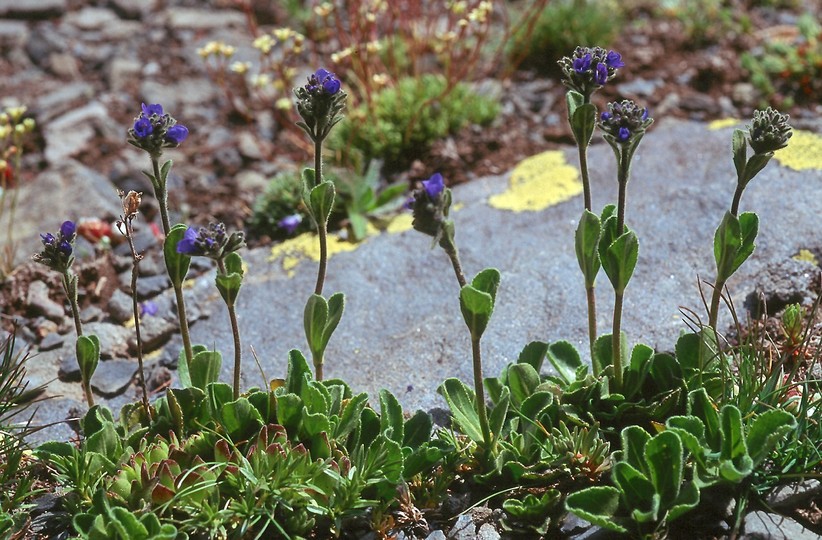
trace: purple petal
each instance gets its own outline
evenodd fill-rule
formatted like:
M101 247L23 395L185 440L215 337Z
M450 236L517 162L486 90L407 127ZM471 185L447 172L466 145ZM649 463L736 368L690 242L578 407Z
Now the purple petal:
M596 68L595 77L595 82L599 85L603 85L607 82L608 74L608 70L605 64L601 63L598 63Z
M59 244L59 249L64 255L69 256L72 254L73 249L71 245L68 241L64 240Z
M136 120L133 126L134 134L139 138L145 138L153 132L153 127L150 120L144 117L141 117Z
M299 214L294 214L285 217L278 222L278 227L284 230L288 234L292 234L299 226L302 221L302 216Z
M60 228L60 232L63 238L69 240L75 235L76 231L76 224L72 221L66 221L62 223Z
M50 233L46 233L44 234L40 234L44 246L53 245L55 241L55 237Z
M439 173L434 173L429 179L422 182L424 190L431 199L435 199L443 192L444 188L444 183L442 175Z
M631 134L629 129L625 127L621 127L619 130L617 139L620 141L625 141L629 138Z
M586 53L583 57L574 59L573 63L573 67L576 72L580 74L586 71L590 68L592 58L590 53Z
M168 129L166 136L167 140L179 145L181 143L188 137L189 131L184 125L177 124Z
M196 242L197 238L197 230L192 227L188 227L184 234L183 238L177 243L176 252L181 254L194 255L199 252Z
M163 108L161 104L151 104L147 105L144 103L142 103L142 111L144 115L148 117L154 114L161 116L163 115Z
M625 66L625 65L621 58L621 54L617 52L613 51L608 51L605 62L608 67L615 68L620 68Z
M140 310L140 316L155 316L159 311L157 304L152 301L148 300L139 304Z

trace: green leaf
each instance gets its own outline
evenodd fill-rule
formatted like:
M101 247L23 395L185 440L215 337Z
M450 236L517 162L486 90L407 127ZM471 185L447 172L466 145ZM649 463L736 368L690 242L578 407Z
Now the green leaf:
M613 363L613 340L611 334L603 334L597 338L594 345L593 356L593 360L594 374L598 376L604 370ZM622 361L622 365L626 367L628 355L628 347L627 338L624 332L620 332L620 357Z
M167 184L167 179L173 164L172 160L167 160L162 164L160 172L160 178L163 185Z
M651 438L650 434L639 426L634 425L624 428L621 432L622 456L622 460L641 471L646 471L645 448L646 444Z
M476 401L474 392L470 389L461 381L455 378L449 378L444 381L437 390L444 397L450 408L455 421L465 435L475 442L480 443L484 442L476 406Z
M747 148L745 133L742 129L735 129L733 133L732 140L733 160L737 174L738 181L744 180Z
M424 444L429 442L433 426L433 421L430 414L421 410L417 410L415 414L404 424L402 447L409 447L416 450Z
M327 223L329 217L333 209L333 205L335 196L335 188L333 182L329 181L324 181L310 190L308 200L306 201L312 215L318 223Z
M349 224L354 241L358 242L367 237L368 224L368 220L365 214L362 213L349 208L347 214Z
M328 319L325 327L323 331L323 348L326 347L333 333L337 327L340 321L344 311L345 301L344 293L339 292L332 295L328 301Z
M380 431L389 439L401 444L404 438L403 430L404 422L402 408L397 399L392 393L387 390L383 389L379 391L380 411Z
M572 112L570 122L573 133L579 147L586 147L589 145L595 129L596 124L597 110L593 104L587 103L579 106Z
M667 508L672 505L678 496L683 478L684 463L682 443L678 435L669 431L665 431L656 435L647 442L645 449L646 462L650 473L650 479L660 497L660 504L662 508Z
M626 507L639 522L657 521L659 509L659 498L651 481L638 469L625 462L616 462L612 470L612 481L619 489Z
M508 387L510 388L512 405L518 409L521 405L523 401L533 394L536 388L540 383L540 377L537 371L529 364L517 364L510 366L508 372Z
M217 351L212 351L204 350L195 354L189 367L190 378L192 386L201 390L205 391L208 384L215 382L219 379L222 359L221 354Z
M727 481L738 483L753 472L753 462L748 454L743 427L742 419L740 410L735 405L724 405L721 411L720 418L721 422L720 429L722 434L720 471L720 475Z
M110 461L115 463L118 462L123 451L121 440L113 423L106 423L101 430L95 432L86 439L86 450L95 452L105 457Z
M303 354L299 350L293 349L289 351L288 360L288 367L285 386L285 393L293 393L299 396L302 395L303 387L307 385L307 381L312 380L311 370Z
M626 287L631 278L637 262L638 256L639 244L636 235L633 231L628 230L620 236L612 243L603 249L603 244L600 242L600 258L602 266L617 293L622 293Z
M601 266L599 256L598 247L602 231L602 225L599 216L585 209L575 232L575 249L578 263L585 279L585 283L587 288L594 286L597 275Z
M91 378L97 367L100 357L100 345L99 340L96 335L80 335L76 341L76 351L77 359L83 381L88 382Z
M784 410L774 409L758 415L749 428L747 438L749 453L755 466L761 464L780 440L796 429L797 425L796 417Z
M307 192L311 190L314 186L316 182L316 177L314 168L304 168L301 173L301 178L303 183L304 189Z
M194 386L191 381L189 362L188 362L185 354L185 350L181 350L178 356L178 376L183 387L186 388ZM192 354L195 355L201 352L209 350L204 345L198 344L192 345Z
M667 519L669 522L675 520L694 508L699 504L700 498L700 493L698 487L692 482L687 482L681 489L677 499L668 512Z
M705 438L711 450L718 453L721 450L722 438L720 427L719 415L715 409L713 403L709 397L705 388L699 388L690 392L688 396L689 413L701 419L705 427Z
M736 258L742 243L740 224L738 218L727 211L715 233L714 240L714 252L717 269L717 282L724 282L732 275L734 262Z
M479 339L484 332L490 319L494 306L494 301L492 296L485 292L480 291L472 285L464 285L460 291L460 305L463 316L473 339Z
M312 294L307 301L304 313L304 328L309 347L313 355L317 356L322 354L323 350L323 333L328 320L328 303L323 296L316 294Z
M222 408L220 416L221 420L226 432L233 441L238 441L247 437L260 428L263 424L262 418L257 410L246 397L242 397L237 400L225 404Z
M619 508L620 491L612 486L596 486L577 491L567 496L565 505L568 511L589 522L605 529L621 533L628 533L627 529L618 523L614 518Z
M739 215L739 223L741 240L741 244L736 253L731 266L731 275L735 272L748 257L752 254L755 249L755 241L758 231L758 216L752 212L746 212Z
M573 115L577 108L584 104L584 96L578 92L573 90L569 90L566 94L566 103L567 107L568 117L569 124L571 124Z
M510 397L510 393L507 387L504 387L499 401L492 407L489 417L489 427L493 440L498 440L502 438L502 432L509 407Z
M163 249L165 263L168 275L175 288L181 287L188 273L191 257L185 254L178 253L176 249L177 244L183 237L188 227L183 224L176 224L171 229L165 239Z
M753 154L748 160L745 167L745 182L746 184L756 176L768 163L773 156L773 153L768 153L764 154Z
M277 410L277 422L287 429L290 437L297 437L302 420L302 411L304 407L303 403L299 396L293 393L289 393L276 396Z
M526 345L520 353L517 360L517 363L526 363L530 365L538 372L540 371L544 360L548 351L549 347L547 343L539 341L533 341Z
M643 385L647 375L651 370L654 353L653 349L646 345L640 343L635 345L631 353L630 363L626 367L624 373L623 386L621 392L627 399L631 399L639 392Z
M548 348L547 355L548 359L565 383L569 384L576 379L576 372L582 364L579 353L573 345L566 341L558 341L551 344Z
M355 430L360 419L361 413L367 403L368 395L365 393L360 393L349 400L342 411L339 421L334 432L334 439L342 439Z
M227 305L233 306L239 293L242 283L243 276L242 259L235 251L227 255L224 260L226 270L226 274L217 273L216 278L216 285L223 299Z
M217 418L220 411L225 404L233 400L233 390L231 386L225 383L215 382L207 385L206 392L209 413L213 418Z

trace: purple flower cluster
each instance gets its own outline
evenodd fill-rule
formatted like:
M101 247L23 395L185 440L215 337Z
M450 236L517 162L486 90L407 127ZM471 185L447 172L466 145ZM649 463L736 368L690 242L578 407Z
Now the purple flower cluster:
M33 256L33 260L57 271L63 273L70 267L73 261L74 242L76 238L76 225L72 220L63 222L57 235L49 233L41 234L41 239L44 247L41 252Z
M278 223L278 227L284 230L286 234L290 235L294 233L301 224L303 219L300 214L293 214L281 219Z
M173 148L179 146L187 137L190 131L183 125L177 124L176 120L164 111L161 104L147 104L143 103L140 115L135 119L132 127L128 132L128 142L152 154L160 154L163 148Z
M448 215L451 199L450 190L446 189L443 177L440 173L434 173L429 179L422 181L422 187L414 191L411 198L406 202L406 207L413 211L413 220L412 224L414 229L436 238L440 235L443 224Z
M653 121L649 116L647 108L641 108L632 101L628 100L610 103L607 106L607 110L601 113L599 124L607 138L610 137L617 143L624 143L628 141L637 134L643 133Z
M321 67L316 72L309 76L307 84L294 90L297 100L297 109L303 121L297 124L306 131L313 141L322 140L327 136L331 128L342 119L342 112L347 94L341 90L341 82L335 74Z
M176 249L177 253L193 256L203 256L217 260L222 258L229 253L236 251L245 245L244 235L241 231L228 235L224 223L212 223L205 227L196 228L190 227L186 230L183 237L177 244Z
M596 90L603 86L614 77L618 69L625 66L620 54L614 51L607 51L600 47L577 47L571 57L563 57L558 63L564 75L563 83L569 88L578 92L587 98Z

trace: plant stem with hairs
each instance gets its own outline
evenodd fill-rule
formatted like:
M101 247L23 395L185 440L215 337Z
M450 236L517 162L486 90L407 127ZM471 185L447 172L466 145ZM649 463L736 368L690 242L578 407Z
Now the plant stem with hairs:
M233 385L233 395L235 400L240 397L241 355L241 344L239 328L234 302L226 300L226 304L229 316L232 331L234 348ZM227 275L227 269L223 258L218 258L217 263L220 274Z

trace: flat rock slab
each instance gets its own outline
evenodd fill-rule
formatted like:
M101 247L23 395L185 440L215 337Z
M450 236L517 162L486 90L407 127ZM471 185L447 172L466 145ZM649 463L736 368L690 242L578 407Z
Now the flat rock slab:
M574 149L538 155L510 174L477 180L454 188L456 236L467 278L486 267L497 267L503 274L494 314L483 339L485 377L496 375L530 340L569 340L588 358L585 294L572 240L583 207ZM470 343L458 304L458 288L449 260L440 248L431 249L431 239L411 229L409 216L398 218L388 232L377 234L358 246L332 242L325 296L340 290L346 294L345 314L327 349L325 377L342 377L356 390L375 395L382 387L391 390L408 409L443 406L435 388L448 376L472 381ZM707 319L697 288L698 278L714 279L713 233L730 204L736 181L731 155L732 122L707 124L662 119L645 137L636 155L628 189L627 222L637 233L640 243L639 263L625 295L623 326L631 344L641 341L660 350L671 350L679 334L687 330L679 310L682 305ZM303 330L303 308L315 285L317 264L305 254L316 254L315 239L307 235L274 247L242 253L249 269L237 304L243 345L243 388L265 384L249 350L254 348L267 378L284 377L289 349L307 350ZM754 279L773 264L792 259L803 249L819 253L818 217L822 212L822 138L801 132L747 188L740 210L758 212L761 221L757 250L728 284L740 311ZM227 314L217 291L199 307L213 316L192 326L193 340L223 352L223 381L231 378L233 351ZM593 204L597 211L617 197L616 166L611 148L599 141L589 151ZM597 292L599 333L609 332L614 299L607 279L601 272ZM728 325L732 320L725 310L719 324ZM213 274L199 278L213 284ZM808 278L817 270L808 263Z

